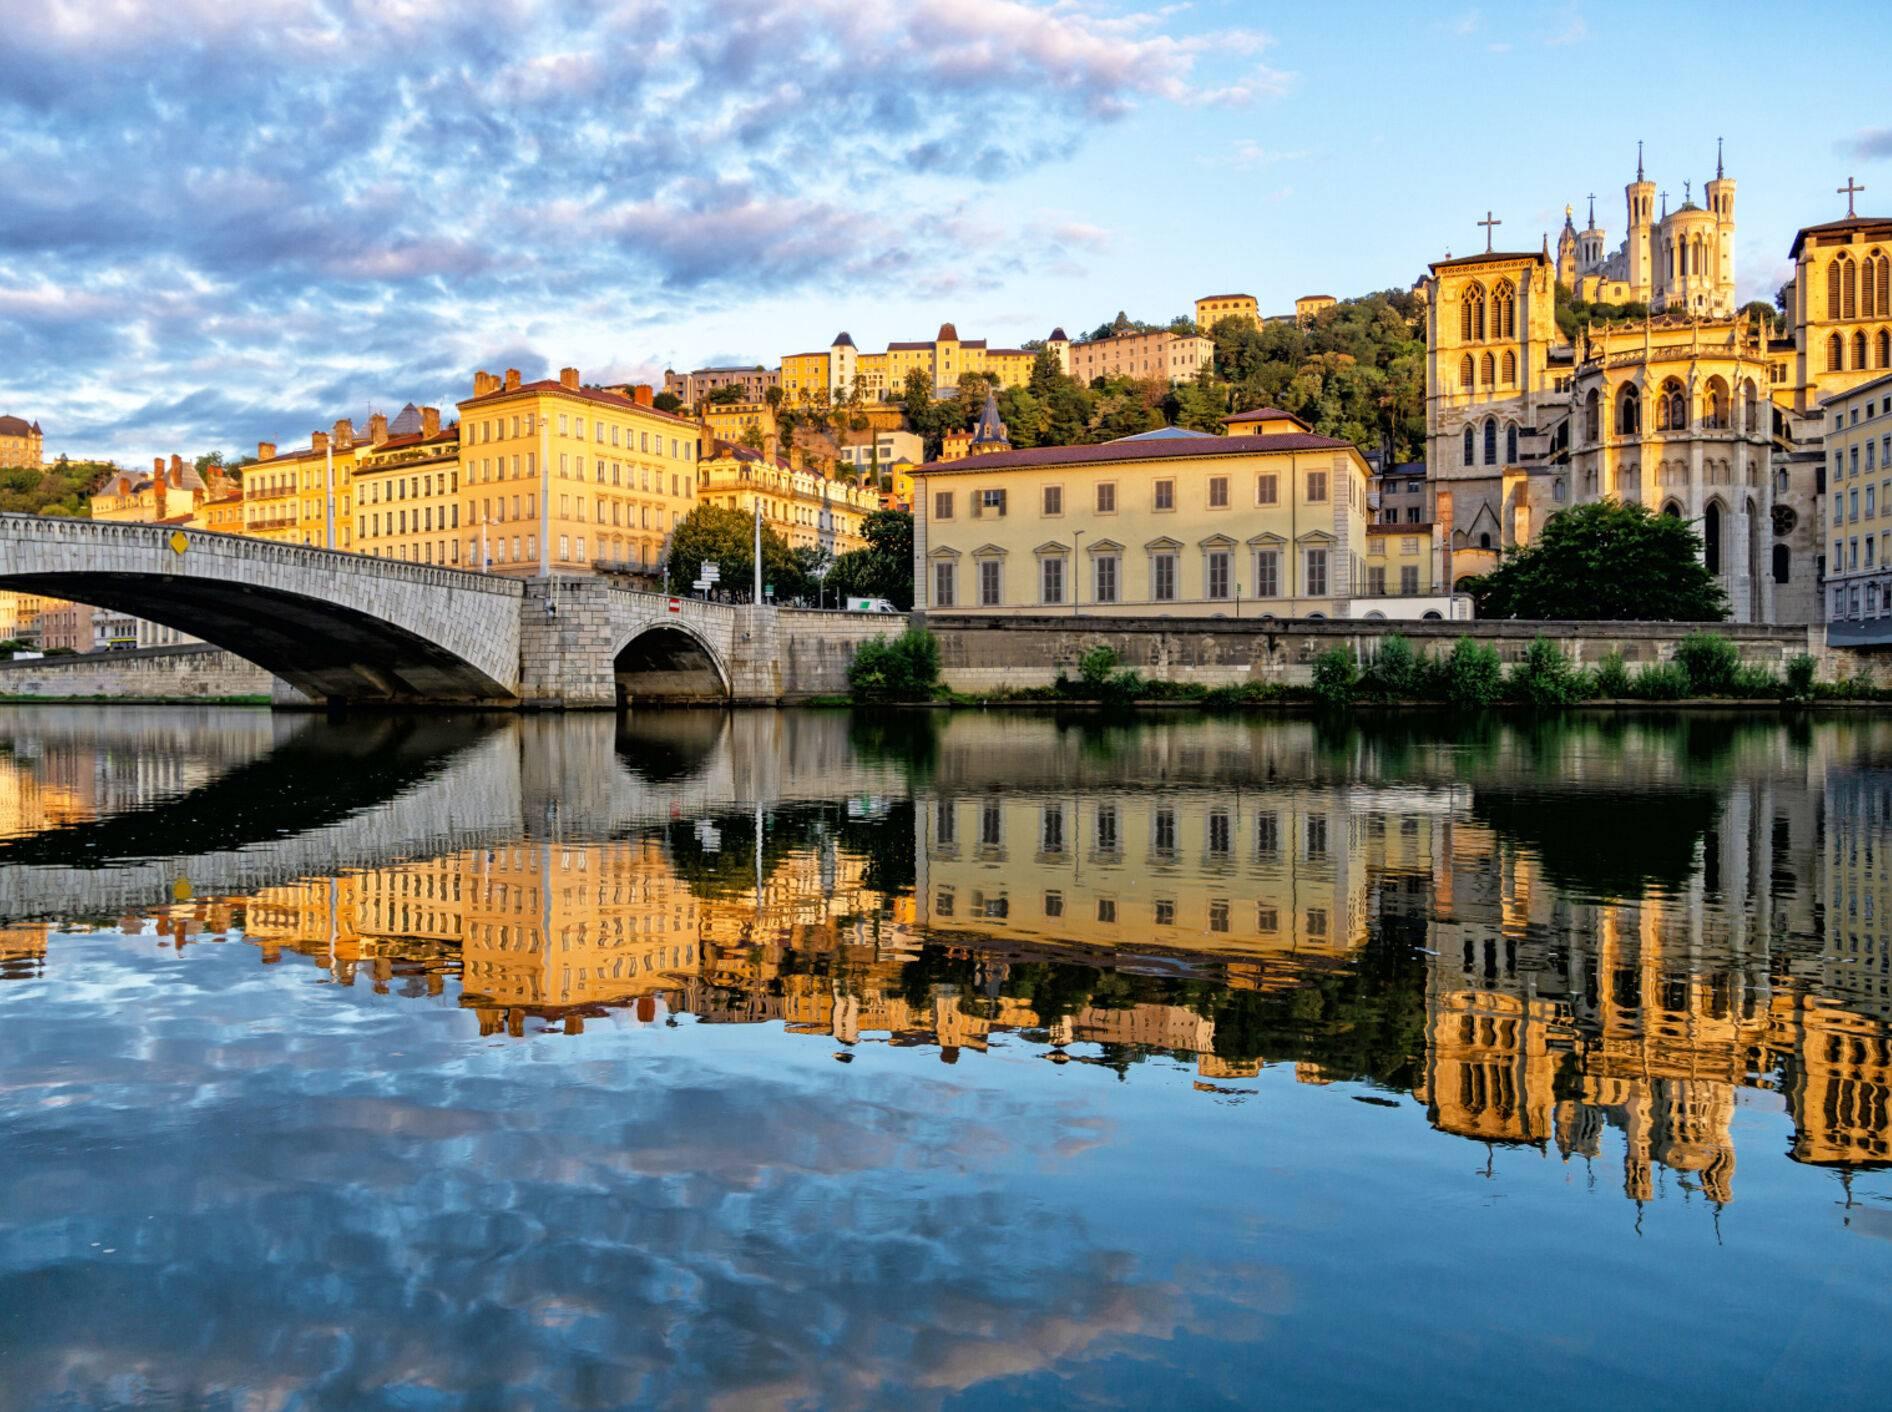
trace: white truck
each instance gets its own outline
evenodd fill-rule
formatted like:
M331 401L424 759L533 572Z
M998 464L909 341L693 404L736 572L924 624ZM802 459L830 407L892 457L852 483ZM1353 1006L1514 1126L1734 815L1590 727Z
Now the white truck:
M850 612L894 614L899 611L887 599L876 597L861 597L849 596L846 600L846 610Z

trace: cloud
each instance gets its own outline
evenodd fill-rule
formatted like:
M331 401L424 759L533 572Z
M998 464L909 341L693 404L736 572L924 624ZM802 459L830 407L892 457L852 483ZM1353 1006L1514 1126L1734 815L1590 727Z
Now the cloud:
M1546 35L1544 42L1549 47L1561 47L1576 44L1588 37L1587 22L1573 5L1563 12L1560 22Z
M1892 157L1892 128L1863 128L1851 138L1842 141L1835 146L1841 154L1855 157L1865 160L1875 160Z
M1077 218L986 241L971 266L941 231L977 187L1069 160L1105 126L1141 108L1250 105L1292 82L1255 29L1182 29L1176 6L1118 13L1093 0L916 0L897 6L719 0L712 13L644 0L574 7L543 0L116 0L112 5L33 5L12 16L0 65L0 130L7 131L10 203L0 243L0 345L27 355L0 368L0 402L37 414L59 448L143 458L159 434L188 446L249 444L333 419L305 390L338 386L362 403L448 393L398 382L418 370L456 369L454 384L523 330L526 350L556 366L579 344L614 347L618 367L652 364L653 349L623 345L627 331L670 347L693 314L783 295L957 288L1046 244L1067 260L1101 247L1102 231ZM138 422L139 408L173 417L215 407L233 422ZM262 424L289 402L292 427Z

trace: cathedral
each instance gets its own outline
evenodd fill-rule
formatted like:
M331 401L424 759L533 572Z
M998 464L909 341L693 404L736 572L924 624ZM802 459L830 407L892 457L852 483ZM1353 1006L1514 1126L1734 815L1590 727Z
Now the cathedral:
M1813 623L1824 617L1826 452L1823 402L1892 372L1892 220L1855 216L1849 203L1847 218L1802 228L1789 251L1795 265L1780 318L1737 307L1734 262L1734 189L1719 154L1700 207L1687 197L1672 211L1644 175L1639 149L1635 179L1625 187L1626 236L1612 252L1593 214L1582 232L1568 215L1556 252L1493 249L1489 216L1486 252L1434 262L1420 284L1428 309L1426 396L1428 482L1456 584L1493 569L1505 553L1525 546L1546 518L1565 506L1614 497L1691 520L1702 535L1705 561L1728 591L1734 622ZM1582 322L1570 338L1557 325L1558 289L1583 304L1630 305L1626 318Z

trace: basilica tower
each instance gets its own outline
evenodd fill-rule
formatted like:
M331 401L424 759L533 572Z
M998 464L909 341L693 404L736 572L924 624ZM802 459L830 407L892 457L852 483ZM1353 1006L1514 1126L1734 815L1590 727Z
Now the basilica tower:
M1636 179L1625 188L1628 225L1626 242L1627 280L1632 300L1646 301L1650 300L1654 282L1653 244L1655 183L1645 180L1642 157L1642 144L1639 140Z
M1715 286L1715 302L1721 309L1732 310L1735 305L1734 241L1735 237L1735 181L1725 177L1720 138L1717 140L1716 177L1705 185L1706 207L1716 221L1717 266L1713 273Z

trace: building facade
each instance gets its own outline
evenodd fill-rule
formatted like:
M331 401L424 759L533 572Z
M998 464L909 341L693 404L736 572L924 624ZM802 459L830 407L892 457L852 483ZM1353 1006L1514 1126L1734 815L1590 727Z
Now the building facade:
M30 421L11 415L0 415L0 467L12 468L17 467L39 468L44 464L43 433L37 421Z
M1822 498L1822 543L1825 547L1825 616L1830 641L1860 643L1892 641L1892 517L1892 374L1886 374L1834 395L1823 403L1826 494Z
M1214 343L1206 336L1168 332L1127 333L1106 338L1074 342L1063 341L1058 330L1047 344L1065 372L1086 385L1099 378L1127 377L1162 380L1173 384L1189 381L1213 364Z
M862 529L866 516L881 507L876 490L790 466L788 462L728 443L718 443L696 468L697 501L753 516L759 506L763 523L777 532L792 549L809 548L833 557L865 546Z
M1146 436L1098 445L1009 451L926 465L914 476L916 605L924 610L979 613L1091 612L1128 615L1346 617L1362 576L1369 474L1352 444L1295 431L1262 437Z
M1032 350L991 347L985 339L960 339L954 323L943 323L933 341L891 342L883 353L860 353L849 334L841 331L827 350L784 355L781 366L781 385L789 402L807 403L825 397L831 402L842 402L857 393L866 401L896 400L904 395L907 378L913 371L924 375L935 397L951 396L963 375L980 374L1002 389L1026 384L1037 354Z
M1235 318L1258 328L1261 322L1258 301L1254 295L1236 293L1201 297L1194 301L1194 318L1198 330L1207 333L1221 320Z
M361 448L352 472L355 542L357 552L409 562L473 568L482 567L479 560L464 557L461 524L459 429L456 424L442 428L437 408L416 409L415 429L403 431Z
M736 387L742 390L746 402L764 402L769 388L781 385L781 368L769 369L757 365L752 367L703 368L680 374L667 368L664 375L664 390L691 408L699 407L711 393L727 387Z

